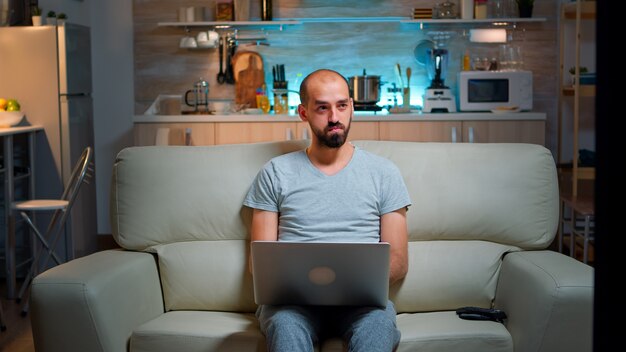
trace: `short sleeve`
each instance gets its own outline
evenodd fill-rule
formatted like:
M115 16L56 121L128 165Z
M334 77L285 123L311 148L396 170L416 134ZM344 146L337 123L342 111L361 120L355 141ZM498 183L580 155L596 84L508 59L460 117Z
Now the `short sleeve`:
M261 169L255 178L243 202L244 205L251 208L269 211L278 212L278 198L277 191L275 188L276 183L275 180L275 176L273 172L272 164L268 163Z
M410 197L404 181L400 172L396 165L389 161L390 166L389 166L382 181L382 191L381 198L380 215L383 215L411 205Z

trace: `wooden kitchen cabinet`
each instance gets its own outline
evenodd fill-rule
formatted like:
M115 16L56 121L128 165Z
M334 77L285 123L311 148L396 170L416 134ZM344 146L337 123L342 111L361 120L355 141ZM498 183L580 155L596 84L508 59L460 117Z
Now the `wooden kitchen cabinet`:
M428 142L507 143L529 143L545 145L545 120L482 120L412 121L353 121L348 140L382 140ZM214 122L160 123L136 123L134 128L135 146L155 145L158 128L169 128L169 145L184 145L186 128L192 128L192 145L211 145L278 141L298 139L311 139L311 132L307 122L287 121L258 121L254 122Z
M191 128L191 144L199 146L206 145L215 145L215 123L187 123L143 123L134 125L134 144L137 146L142 146L155 145L157 132L160 128L169 129L168 145L185 145L185 133L187 128Z
M493 121L477 120L475 121L393 121L380 123L380 140L410 141L425 142L459 142L472 143L528 143L545 145L545 121L537 120L538 121L526 120L516 121L512 120L504 121Z
M375 121L353 121L350 130L348 140L379 140L379 122ZM302 122L298 123L297 130L297 139L311 139L311 135L312 133L307 122Z
M462 121L386 121L380 123L379 130L379 140L405 141L426 142L461 142Z
M468 143L527 143L545 145L545 121L462 121L463 131L461 141Z
M225 122L215 123L215 144L255 143L260 142L278 141L296 139L296 134L298 122Z

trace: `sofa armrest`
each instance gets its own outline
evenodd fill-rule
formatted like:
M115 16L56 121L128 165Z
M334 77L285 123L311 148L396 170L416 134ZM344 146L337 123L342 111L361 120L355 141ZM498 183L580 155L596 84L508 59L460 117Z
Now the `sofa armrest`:
M506 326L512 336L515 352L580 351L592 351L594 273L593 268L560 253L547 251L531 251L510 253L504 257L496 292L495 307L504 310L507 314Z
M152 254L119 250L108 250L73 260L55 267L39 275L33 280L30 301L33 336L36 349L43 351L127 351L129 338L134 328L138 325L164 313L163 299L156 262Z

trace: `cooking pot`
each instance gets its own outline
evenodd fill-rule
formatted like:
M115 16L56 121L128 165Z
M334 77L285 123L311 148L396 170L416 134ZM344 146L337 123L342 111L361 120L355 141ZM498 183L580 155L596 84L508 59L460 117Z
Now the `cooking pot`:
M350 77L349 82L350 89L352 97L355 103L364 104L378 103L380 96L380 76L366 74L365 68L363 71L363 75Z

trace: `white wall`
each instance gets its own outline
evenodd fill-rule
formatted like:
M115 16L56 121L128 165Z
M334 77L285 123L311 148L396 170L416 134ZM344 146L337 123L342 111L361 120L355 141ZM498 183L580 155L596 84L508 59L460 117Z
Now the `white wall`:
M123 0L39 0L39 4L45 14L50 10L67 13L69 22L91 26L93 81L94 119L97 202L98 234L111 234L111 229L109 222L109 193L112 167L118 151L133 144L132 135L134 106L133 83L133 46L132 1Z

